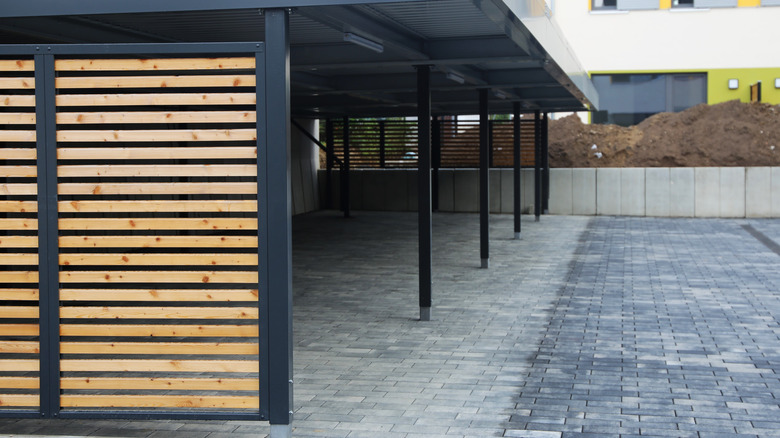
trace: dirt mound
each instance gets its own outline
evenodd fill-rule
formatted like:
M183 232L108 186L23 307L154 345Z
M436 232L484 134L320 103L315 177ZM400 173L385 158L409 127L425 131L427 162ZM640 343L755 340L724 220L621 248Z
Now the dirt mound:
M714 105L699 105L679 113L661 113L653 116L636 126L626 128L613 125L584 125L575 114L549 123L550 167L688 167L711 166L780 166L780 107L766 104L731 101Z

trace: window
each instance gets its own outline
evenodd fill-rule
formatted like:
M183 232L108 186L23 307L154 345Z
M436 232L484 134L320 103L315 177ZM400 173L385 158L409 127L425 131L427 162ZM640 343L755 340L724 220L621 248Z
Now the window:
M593 114L593 123L607 123L628 126L636 124L657 113L664 112L678 112L707 101L707 81L706 74L693 73L689 74L631 74L593 75L592 79L599 96L599 110Z
M592 6L593 10L604 9L616 9L617 5L617 0L592 0Z
M690 8L694 7L694 0L673 0L672 3L672 7L675 8Z

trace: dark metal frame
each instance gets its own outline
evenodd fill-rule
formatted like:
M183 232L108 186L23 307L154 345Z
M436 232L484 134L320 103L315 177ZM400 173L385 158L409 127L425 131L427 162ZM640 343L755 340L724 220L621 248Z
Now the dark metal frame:
M479 99L479 137L480 141L479 148L479 189L480 197L479 201L480 229L480 246L481 268L489 268L489 209L490 205L489 190L489 171L490 151L491 147L490 143L489 126L488 89L478 89Z
M535 154L534 159L535 163L534 170L534 209L535 221L539 223L542 210L542 155L541 148L542 139L541 135L542 125L540 114L538 110L534 112L534 124L535 128L534 141L534 146Z
M432 203L431 194L432 190L431 181L431 106L430 77L431 67L427 65L417 66L417 99L418 121L418 187L419 271L419 296L420 320L427 321L431 319L432 296Z
M0 53L6 55L33 56L35 61L37 141L39 243L40 337L40 406L38 411L12 409L0 412L0 417L167 419L267 420L274 424L290 424L292 420L292 324L291 223L290 174L289 33L288 10L266 11L266 42L219 43L68 45L0 45ZM59 55L164 55L196 54L211 55L216 54L254 54L256 62L257 115L257 133L258 156L258 227L259 311L260 385L258 389L260 408L256 412L200 411L181 412L158 410L60 410L59 288L56 132L55 81L54 56Z
M514 231L516 240L520 238L521 228L521 202L522 198L521 185L521 124L520 103L516 101L513 105L513 195Z

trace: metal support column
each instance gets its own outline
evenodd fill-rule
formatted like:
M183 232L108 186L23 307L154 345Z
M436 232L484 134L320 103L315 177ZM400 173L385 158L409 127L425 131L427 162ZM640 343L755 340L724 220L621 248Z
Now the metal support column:
M542 174L541 170L542 164L541 139L541 133L542 129L541 125L540 111L536 110L534 114L534 127L535 131L534 138L534 156L535 160L534 171L534 209L535 221L539 223L542 208L542 204L541 200L542 196Z
M333 209L333 171L335 154L334 135L334 125L332 119L327 119L325 127L326 144L327 148L326 153L326 193L325 200L327 209Z
M268 360L269 418L272 438L286 438L292 436L293 398L293 360L292 315L291 206L290 116L289 10L285 9L264 10L265 28L265 132L266 180L265 185L267 200L267 223L266 238L268 306Z
M479 165L480 211L480 246L481 268L486 269L489 267L489 157L490 153L489 134L488 105L488 89L479 89L479 96Z
M542 212L547 215L549 211L550 181L549 156L548 139L548 113L544 112L542 120L541 141L542 173Z
M419 295L420 321L430 321L431 317L432 297L432 220L431 179L431 108L430 85L430 65L417 66L417 103L418 125L418 198L419 262Z
M380 168L386 168L386 120L379 120L379 164Z
M514 102L513 107L513 193L514 233L515 239L521 239L521 173L521 129L520 106L520 102Z
M439 211L439 170L441 166L441 149L442 145L441 130L441 122L439 117L434 117L432 121L432 149L431 153L432 163L432 211Z
M340 174L341 178L340 191L341 204L345 219L346 218L350 217L350 139L349 118L344 116L343 121L342 135L343 133L343 165Z

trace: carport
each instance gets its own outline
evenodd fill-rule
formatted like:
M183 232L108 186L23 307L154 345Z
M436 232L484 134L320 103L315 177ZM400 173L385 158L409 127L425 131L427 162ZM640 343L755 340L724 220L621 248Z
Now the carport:
M0 415L57 418L170 418L183 417L244 418L271 422L273 436L289 436L292 419L292 322L290 160L291 118L417 116L419 137L418 186L421 321L431 318L431 115L480 114L481 267L488 268L488 114L534 112L540 124L548 111L583 110L596 99L591 84L555 27L544 1L462 0L388 2L227 0L222 2L140 1L126 4L85 1L74 4L45 0L6 5L0 24L0 83L4 130L0 131L3 259L0 322ZM545 153L537 149L536 204L541 207L541 158ZM214 357L204 361L193 357L193 351ZM519 172L519 146L516 142L515 171ZM519 233L519 208L515 210L515 233Z

